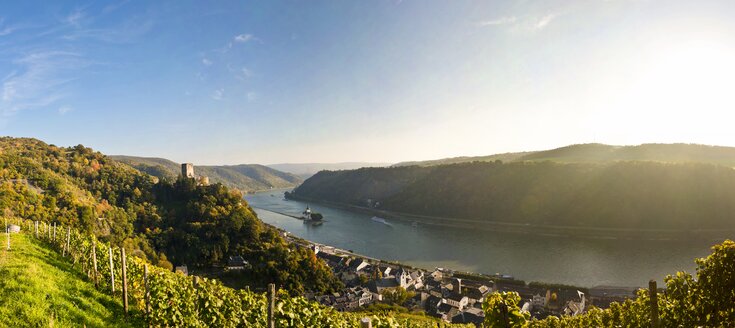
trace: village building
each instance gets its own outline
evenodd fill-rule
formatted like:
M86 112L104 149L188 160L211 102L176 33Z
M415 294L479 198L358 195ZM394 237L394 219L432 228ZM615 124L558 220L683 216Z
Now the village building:
M469 300L469 304L481 303L485 298L485 297L493 292L493 289L483 284L471 283L467 283L462 289L462 294L467 296Z
M243 257L238 255L239 256L230 256L227 263L226 270L243 270L250 265L249 264Z
M464 311L457 314L451 318L451 323L462 324L475 324L477 327L483 324L485 317L484 312L478 308L473 307L467 309Z
M567 302L562 311L563 314L566 315L575 316L584 313L586 302L585 294L579 291L578 292L580 299L580 301L571 300Z
M370 265L368 261L361 258L356 258L358 259L351 259L349 265L349 269L353 271L358 273L362 270L368 268Z
M468 304L469 301L467 297L463 295L456 293L452 293L447 297L443 299L443 302L447 304L460 310L460 311L464 309Z

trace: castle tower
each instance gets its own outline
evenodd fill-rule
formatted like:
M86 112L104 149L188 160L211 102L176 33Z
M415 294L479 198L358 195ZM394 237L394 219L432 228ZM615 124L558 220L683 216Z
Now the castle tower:
M195 176L194 171L194 167L192 163L182 163L181 166L181 173L183 177L190 178L194 178Z
M452 283L453 287L453 292L457 293L458 294L462 294L462 279L458 278L455 278Z

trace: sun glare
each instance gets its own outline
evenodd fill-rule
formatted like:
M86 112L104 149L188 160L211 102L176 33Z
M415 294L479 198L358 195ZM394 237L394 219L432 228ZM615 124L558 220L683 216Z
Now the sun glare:
M728 137L712 134L727 131L727 127L735 118L735 98L731 88L735 81L735 49L722 40L691 36L684 40L671 41L661 44L654 44L640 51L640 59L633 65L634 69L620 88L611 93L615 95L608 104L602 105L607 113L603 114L606 120L620 123L608 126L609 130L627 126L617 133L626 135L623 139L676 141L682 138L695 137L700 138L693 142L703 142L711 138Z

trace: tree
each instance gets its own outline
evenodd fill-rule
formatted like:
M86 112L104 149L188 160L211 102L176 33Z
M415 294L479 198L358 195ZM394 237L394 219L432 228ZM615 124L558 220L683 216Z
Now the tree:
M484 323L486 327L510 328L511 327L524 327L531 315L520 310L519 303L521 299L517 292L502 292L500 293L494 293L487 297L483 304L483 309L485 313L485 319Z
M381 292L381 294L383 297L383 302L396 305L403 305L409 299L414 297L416 293L407 291L402 287L397 287L395 288L386 289Z

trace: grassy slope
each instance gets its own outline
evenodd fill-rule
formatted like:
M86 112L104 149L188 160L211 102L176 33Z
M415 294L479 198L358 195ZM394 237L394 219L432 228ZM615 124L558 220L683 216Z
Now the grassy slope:
M0 255L0 326L7 327L129 327L141 325L123 322L121 301L97 291L92 283L88 282L83 274L73 269L71 263L43 245L42 242L24 234L11 234L11 251L6 251L6 237L3 233Z

